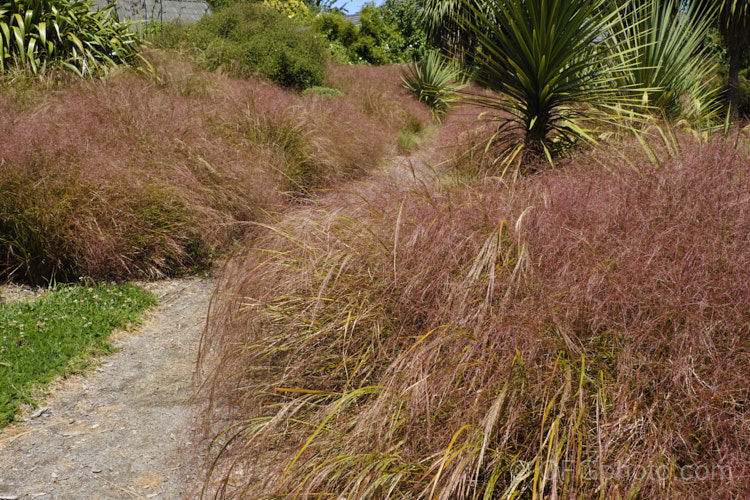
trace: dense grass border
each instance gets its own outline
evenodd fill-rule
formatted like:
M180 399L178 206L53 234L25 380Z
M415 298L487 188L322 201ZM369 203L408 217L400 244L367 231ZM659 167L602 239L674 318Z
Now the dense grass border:
M269 212L276 212L338 182L361 177L396 149L398 133L415 122L420 129L432 123L427 106L412 99L401 85L398 67L328 66L326 86L344 95L339 98L297 93L260 79L239 80L201 70L179 58L188 56L150 51L144 54L155 69L154 76L122 70L105 79L65 86L54 91L20 80L7 88L0 86L0 134L4 139L0 160L0 277L41 285L53 280L74 283L81 275L100 281L162 278L209 267L216 256L224 255L252 227L246 223L263 221Z
M62 287L31 302L19 302L0 305L0 429L6 424L12 422L22 402L35 405L35 395L39 393L39 388L57 376L70 374L81 370L88 365L92 356L111 352L113 348L108 339L110 333L114 330L137 322L144 311L156 304L156 297L133 284L120 285L99 285L92 287Z
M679 132L622 139L596 151L580 151L558 169L508 183L489 176L471 180L467 174L411 184L380 178L283 215L235 254L218 286L200 352L207 398L206 430L220 429L206 474L206 495L218 498L396 498L407 499L548 498L737 498L750 489L748 452L750 403L750 252L750 155L741 137L712 141ZM470 157L465 172L479 172L481 158Z

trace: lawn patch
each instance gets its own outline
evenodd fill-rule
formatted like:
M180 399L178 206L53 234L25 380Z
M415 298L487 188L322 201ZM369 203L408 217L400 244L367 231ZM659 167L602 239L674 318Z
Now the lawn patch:
M114 350L107 337L113 330L138 321L141 313L156 304L155 296L134 285L107 286L101 285L93 287L63 287L31 302L0 304L0 427L12 421L21 403L34 404L40 386L49 382L55 377L80 371L88 365L91 356L107 353Z

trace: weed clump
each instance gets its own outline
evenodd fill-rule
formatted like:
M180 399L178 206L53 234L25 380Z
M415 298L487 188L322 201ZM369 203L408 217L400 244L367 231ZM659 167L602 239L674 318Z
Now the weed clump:
M303 91L302 95L308 96L309 95L317 95L335 98L343 97L344 95L340 90L334 89L326 87L318 86L313 86Z

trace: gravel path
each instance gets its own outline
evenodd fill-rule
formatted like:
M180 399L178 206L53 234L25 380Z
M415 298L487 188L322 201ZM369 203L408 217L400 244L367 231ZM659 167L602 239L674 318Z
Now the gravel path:
M208 305L216 282L203 277L142 284L158 296L160 304L134 332L115 332L112 340L121 350L102 359L100 365L83 376L73 376L53 383L50 392L38 411L25 415L25 421L0 431L0 500L49 499L73 500L150 499L180 500L197 498L201 484L199 474L204 459L194 452L207 446L193 444L196 408L190 397L194 394L193 379L199 337L206 320ZM398 183L425 182L434 175L423 158L412 156L391 159L390 166L377 174ZM0 300L32 300L44 290L33 291L23 287L7 285L0 287Z
M85 376L73 376L53 384L50 395L42 404L41 410L26 416L26 421L9 427L0 433L0 499L103 499L138 498L178 499L195 498L199 483L198 472L201 457L194 457L196 447L191 442L195 408L189 400L193 392L192 380L199 337L206 318L207 309L214 283L210 279L190 278L144 284L159 298L160 304L134 332L115 333L113 341L121 350L102 359L100 365Z

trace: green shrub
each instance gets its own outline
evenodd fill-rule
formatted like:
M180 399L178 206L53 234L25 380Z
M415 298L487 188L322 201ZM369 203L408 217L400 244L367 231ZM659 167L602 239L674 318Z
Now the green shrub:
M428 48L427 36L420 18L416 15L421 9L421 0L386 0L379 10L381 16L385 22L394 27L399 35L401 44L390 44L390 56L394 61L405 62L422 58Z
M187 41L189 33L189 28L178 20L164 23L154 23L149 26L148 30L145 34L145 38L152 47L159 49L173 50L178 48Z
M329 41L338 41L343 45L348 47L355 41L358 33L356 25L351 21L346 19L342 14L333 12L327 12L316 16L312 23L313 28L319 33L325 35Z
M14 66L24 67L35 73L60 66L71 70L80 76L88 76L95 73L104 72L117 64L132 64L136 57L136 36L129 29L127 24L117 21L111 7L98 11L92 11L88 2L76 0L5 0L0 5L0 72Z
M359 35L357 40L352 47L356 55L365 61L376 64L384 64L390 62L397 62L397 60L391 57L391 46L395 47L401 45L401 38L396 27L386 22L381 15L381 11L372 4L366 4L360 12L360 18Z
M335 59L342 63L360 62L351 49L352 45L357 41L358 35L358 27L351 21L346 19L342 14L334 12L325 12L315 17L312 22L312 27L315 32L325 37L329 44L329 48L332 55Z
M321 84L324 77L326 51L323 43L313 32L305 30L292 20L275 10L252 4L236 4L220 10L201 19L190 32L189 41L201 51L201 59L204 65L211 70L223 67L237 76L246 77L259 73L273 81L285 86L303 88Z
M415 0L390 0L382 7L377 7L373 4L368 4L361 10L359 27L339 13L333 12L322 13L313 20L313 28L319 33L325 36L329 43L329 47L334 57L342 62L376 64L396 63L410 61L422 54L426 45L426 35L419 25L414 14L417 5Z

